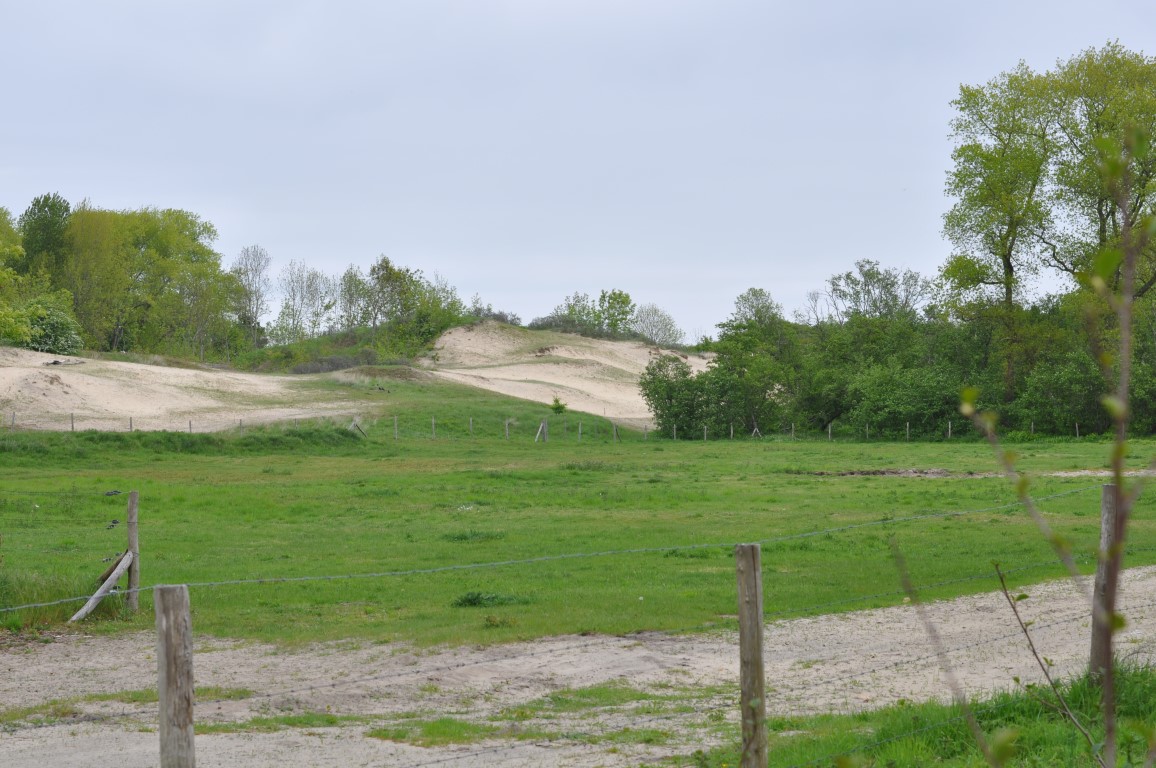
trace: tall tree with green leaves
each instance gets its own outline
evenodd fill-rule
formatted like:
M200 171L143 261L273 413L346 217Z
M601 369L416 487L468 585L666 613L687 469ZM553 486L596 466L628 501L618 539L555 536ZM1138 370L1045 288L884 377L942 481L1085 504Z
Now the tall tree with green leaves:
M22 236L25 255L23 263L13 265L17 272L26 273L44 270L55 279L62 273L67 253L67 228L71 210L71 204L56 192L36 197L17 221Z
M956 250L940 272L944 284L948 289L949 303L958 304L976 300L998 303L1003 334L1001 347L1004 365L1004 399L1010 401L1014 395L1019 318L1017 297L1021 294L1025 278L1036 273L1041 263L1042 233L1050 231L1052 215L1048 193L1050 166L1058 150L1053 130L1049 81L1023 64L982 86L961 86L959 97L952 103L958 113L950 126L958 143L952 154L954 166L948 175L947 192L957 200L944 219L944 232Z
M1121 205L1104 181L1101 172L1101 144L1106 136L1118 140L1132 130L1156 136L1156 58L1129 51L1118 43L1109 43L1100 49L1090 48L1058 65L1049 75L1057 149L1053 157L1054 191L1051 198L1055 228L1041 237L1051 266L1076 277L1091 270L1096 255L1106 247L1119 247L1123 231L1152 213L1156 204L1156 158L1139 153L1129 155L1130 196L1127 207ZM1156 284L1156 243L1147 243L1138 255L1136 298L1144 297ZM1111 277L1111 288L1118 289L1122 272L1118 268Z

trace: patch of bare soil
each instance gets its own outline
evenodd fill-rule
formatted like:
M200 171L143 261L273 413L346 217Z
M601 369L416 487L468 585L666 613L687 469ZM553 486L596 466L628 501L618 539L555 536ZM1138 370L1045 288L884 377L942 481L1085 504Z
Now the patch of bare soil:
M427 363L433 373L441 378L524 399L551 405L556 396L573 410L604 416L622 424L638 427L652 424L652 417L638 388L639 378L651 360L666 354L680 355L695 372L706 369L709 358L639 343L592 339L571 334L534 332L486 321L476 326L456 328L443 335Z
M196 745L199 766L263 766L635 766L719 743L720 724L737 722L738 639L731 633L678 636L647 632L626 637L561 637L505 646L418 652L405 646L333 644L293 652L258 644L207 638L198 640L193 660L198 685L252 691L243 700L198 699L195 719L201 724L244 723L256 718L322 711L347 718L336 726L198 735ZM774 714L864 710L905 700L948 699L946 677L912 606L772 622L767 626L766 655L769 711ZM0 646L0 710L41 705L49 701L154 687L156 675L152 633L114 637L62 636L51 642ZM75 715L32 728L26 720L0 728L0 765L18 767L115 765L131 768L157 765L156 707L79 700ZM955 677L969 694L980 694L1042 679L1002 594L990 593L927 605L927 612L940 636ZM1061 675L1077 674L1085 663L1089 640L1087 584L1058 581L1027 589L1030 598L1019 603L1038 647ZM1142 662L1152 662L1156 624L1156 568L1138 568L1125 573L1121 604L1129 624L1119 639L1121 655ZM401 733L416 721L450 717L496 728L495 734L473 743L432 748L369 737L367 731L381 726ZM551 708L543 698L558 691L616 682L652 694L650 701L566 710ZM627 738L647 731L666 735L649 739Z
M358 405L327 392L324 398L302 386L311 376L278 376L203 369L190 369L65 357L0 346L0 411L6 424L25 429L64 430L74 429L125 430L131 422L134 429L186 431L191 427L198 432L223 430L246 424L353 415Z

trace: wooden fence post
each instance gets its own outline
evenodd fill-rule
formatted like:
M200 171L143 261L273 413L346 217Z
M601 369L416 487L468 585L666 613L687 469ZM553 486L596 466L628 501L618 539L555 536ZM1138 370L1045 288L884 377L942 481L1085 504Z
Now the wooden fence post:
M906 440L909 441L910 439L910 426L909 422L906 422Z
M617 424L612 422L613 438L614 443L620 442L620 439Z
M394 436L395 442L398 438L398 416L396 415L393 417L394 421Z
M126 515L127 547L132 556L132 560L128 572L128 591L126 603L129 610L134 613L139 610L140 561L139 546L138 521L138 512L139 492L134 490L129 493Z
M580 444L582 437L582 423L583 422L579 421L578 428L578 441Z
M1105 615L1106 599L1108 590L1109 564L1112 550L1116 545L1119 536L1116 503L1116 485L1106 483L1102 486L1101 503L1101 532L1098 558L1093 590L1092 630L1089 669L1091 675L1095 678L1100 678L1112 662L1111 641L1112 628L1110 616Z
M509 441L509 420L507 419L504 424L505 428L505 439Z
M792 422L791 427L791 437L792 441L795 440L795 426L794 422Z
M133 429L133 419L130 415L129 422L129 428L129 432L135 431Z
M432 438L436 440L436 416L431 418L431 430Z
M70 413L70 423L71 431L75 433L75 417L74 413Z
M672 435L674 440L677 440L677 425L675 424L676 425L672 425Z
M952 423L950 419L948 422L948 428L947 435L948 439L951 439L952 435Z
M730 425L730 439L733 440L734 438L734 427L732 422Z
M188 430L191 435L193 431L192 421L190 420L188 424Z
M644 431L643 429L644 435L644 441L647 441L648 437L648 425L644 424Z
M192 641L189 594L187 585L159 586L154 589L154 597L157 633L157 645L160 757L160 768L195 768L193 716L194 689L193 684Z
M1076 437L1079 438L1080 436L1079 431L1079 427L1078 422L1075 422L1075 429Z
M703 441L707 443L707 429L708 429L706 425L704 425L703 428Z
M469 434L472 438L473 434L473 417L469 417Z
M735 550L738 591L738 608L739 624L742 749L740 756L739 768L766 768L768 763L766 727L765 676L763 658L763 609L761 567L761 550L759 544L738 544Z
M828 424L828 437L829 443L832 439L831 431L832 427L832 423L830 421Z

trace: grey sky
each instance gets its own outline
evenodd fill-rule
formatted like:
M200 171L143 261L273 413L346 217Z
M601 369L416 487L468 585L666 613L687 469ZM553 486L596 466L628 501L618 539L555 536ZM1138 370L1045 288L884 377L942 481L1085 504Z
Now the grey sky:
M37 194L50 192L105 208L174 207L193 211L216 225L226 266L246 244L262 244L274 258L274 270L294 259L334 274L353 263L366 268L383 252L402 265L442 274L466 300L474 294L527 320L545 314L569 293L618 287L670 311L688 333L710 333L747 287L763 287L790 310L859 257L933 274L950 252L940 234L944 177L950 163L949 104L961 82L983 83L1022 59L1038 70L1110 40L1149 54L1156 52L1151 2L1046 0L780 3L739 0L429 0L365 2L23 2L0 0L6 115L0 122L0 203L17 216Z

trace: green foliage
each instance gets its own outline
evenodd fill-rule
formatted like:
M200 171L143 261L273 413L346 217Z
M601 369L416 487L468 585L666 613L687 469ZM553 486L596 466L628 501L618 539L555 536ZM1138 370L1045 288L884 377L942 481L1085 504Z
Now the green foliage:
M560 400L559 396L555 395L551 406L551 411L557 415L561 415L565 413L568 405Z
M66 233L71 212L70 203L55 192L39 196L34 199L18 220L18 227L22 236L24 259L11 264L21 274L44 270L56 280L61 273L68 249L66 241Z
M80 327L76 320L66 311L57 307L40 303L32 303L25 310L28 320L28 332L26 340L17 343L21 346L41 352L65 355L75 355L81 350L83 345L80 333Z

